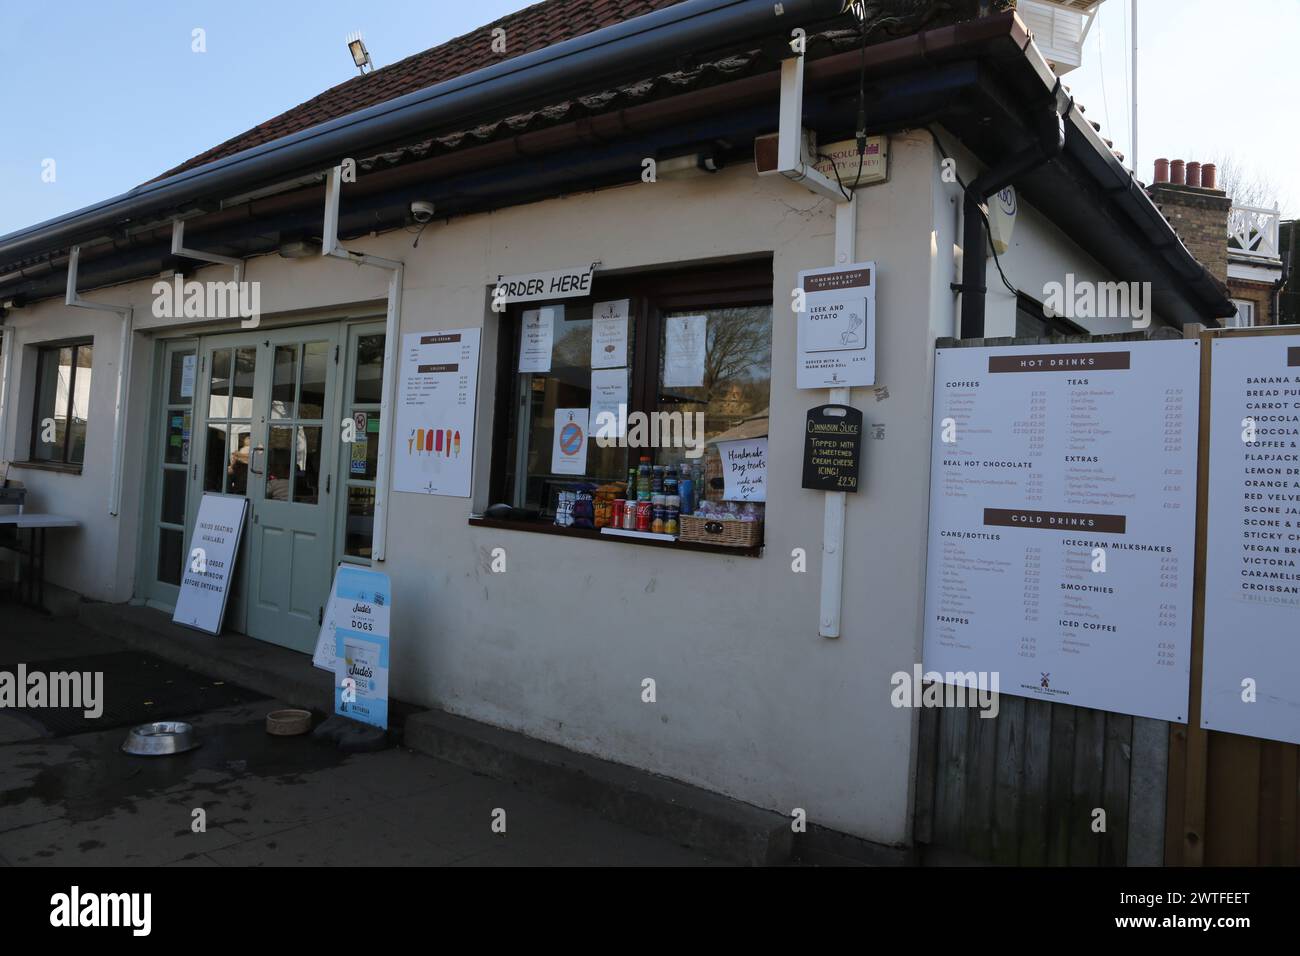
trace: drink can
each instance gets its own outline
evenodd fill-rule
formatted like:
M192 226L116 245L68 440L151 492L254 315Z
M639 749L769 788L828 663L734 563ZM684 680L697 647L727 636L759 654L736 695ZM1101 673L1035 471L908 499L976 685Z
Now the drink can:
M624 516L626 502L622 499L612 499L611 506L611 513L610 526L617 528L623 528Z
M653 513L653 506L651 501L637 501L636 512L636 530L646 532L650 531Z

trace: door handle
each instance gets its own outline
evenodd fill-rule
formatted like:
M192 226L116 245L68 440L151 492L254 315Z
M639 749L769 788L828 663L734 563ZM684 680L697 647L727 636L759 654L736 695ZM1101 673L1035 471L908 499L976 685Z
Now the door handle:
M258 453L265 454L265 446L260 444L253 448L250 454L249 469L250 473L261 476L265 471L259 470L255 467Z

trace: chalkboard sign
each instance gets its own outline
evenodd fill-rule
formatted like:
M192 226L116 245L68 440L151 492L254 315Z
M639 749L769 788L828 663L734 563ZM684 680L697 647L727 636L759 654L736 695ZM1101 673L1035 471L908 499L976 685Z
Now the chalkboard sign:
M861 459L863 414L858 410L844 405L824 405L808 411L805 433L802 488L813 490L858 492Z

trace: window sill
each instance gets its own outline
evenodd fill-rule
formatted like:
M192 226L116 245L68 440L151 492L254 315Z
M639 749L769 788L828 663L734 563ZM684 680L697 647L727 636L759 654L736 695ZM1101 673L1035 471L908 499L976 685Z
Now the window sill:
M469 525L505 530L587 539L608 543L669 549L680 552L688 551L719 554L735 557L760 558L763 551L763 546L751 548L735 548L703 543L633 538L603 534L597 529L563 528L546 521L524 521L495 519L479 516L471 516L468 520Z
M82 475L83 466L79 464L70 464L53 462L32 461L11 461L11 466L16 468L76 475Z

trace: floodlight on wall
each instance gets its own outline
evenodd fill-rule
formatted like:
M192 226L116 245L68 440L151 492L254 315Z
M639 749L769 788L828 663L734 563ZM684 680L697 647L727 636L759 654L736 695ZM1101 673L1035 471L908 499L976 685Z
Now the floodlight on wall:
M282 242L278 249L279 257L287 259L300 259L319 256L321 252L321 244L310 239L303 240L291 240Z
M373 70L373 62L364 42L361 31L355 31L347 35L347 44L355 64L363 75L368 69Z
M723 165L714 152L709 150L658 160L656 166L656 178L669 180L692 178L709 175L718 171Z

